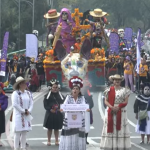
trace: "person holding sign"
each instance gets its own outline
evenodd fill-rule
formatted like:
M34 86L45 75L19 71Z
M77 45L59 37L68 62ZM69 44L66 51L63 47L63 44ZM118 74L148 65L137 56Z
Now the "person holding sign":
M83 86L83 82L82 79L76 76L72 78L71 78L69 82L69 86L71 89L71 94L67 95L67 96L64 103L61 107L62 108L61 111L65 112L65 116L63 124L63 127L61 135L60 140L59 150L86 150L86 146L85 129L85 115L84 111L89 111L88 107L86 110L86 107L87 105L84 97L81 93L81 91L80 91ZM73 109L70 109L71 107ZM83 111L80 110L83 109ZM70 108L69 107L70 105ZM72 107L73 106L75 107Z

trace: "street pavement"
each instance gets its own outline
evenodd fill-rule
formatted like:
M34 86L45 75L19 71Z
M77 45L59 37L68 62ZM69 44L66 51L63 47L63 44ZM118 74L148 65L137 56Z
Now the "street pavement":
M33 118L32 125L32 131L28 133L27 138L29 146L27 149L30 150L50 150L48 149L54 150L58 150L58 146L55 146L54 135L52 139L52 144L51 146L47 146L47 132L43 127L43 123L45 112L44 108L43 107L43 103L44 95L48 92L48 88L45 86L43 86L41 91L33 93L34 102L34 106L32 114ZM102 91L99 89L92 91L92 93L94 101L94 106L93 110L94 122L92 126L91 124L91 128L88 139L89 145L87 145L87 150L100 150L99 146L100 144L101 135L103 126L103 120L105 113L105 111L101 97L102 97ZM141 140L139 134L135 133L135 129L136 123L135 115L133 112L133 106L135 99L136 94L131 94L129 98L129 102L127 107L128 113L129 124L131 135L132 146L132 150L150 150L150 145L144 144L143 145L139 144ZM6 118L6 133L2 135L2 141L3 147L0 147L0 150L9 150L13 149L13 136L11 132L10 131L10 123L9 121L10 115L12 111L11 103L11 99L9 97L9 105L7 111L5 112ZM64 95L70 92L64 91L63 93ZM8 96L11 97L11 93L9 93Z

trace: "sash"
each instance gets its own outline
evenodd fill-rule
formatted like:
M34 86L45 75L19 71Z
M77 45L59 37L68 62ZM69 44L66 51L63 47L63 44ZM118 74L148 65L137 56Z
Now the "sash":
M107 133L113 133L113 116L111 108L109 108L108 111L108 120L107 129ZM108 93L108 101L111 106L114 106L115 98L115 89L112 85L112 87L110 87L110 91Z
M120 104L119 104L118 108L119 106L120 110L117 112L116 117L116 121L117 119L116 124L116 130L121 130L121 112L122 112L121 108L125 107L127 104L128 103L122 103ZM113 114L111 108L109 108L108 111L108 120L107 129L107 133L113 133ZM113 87L111 87L109 92L108 95L108 100L110 105L113 106L114 106L115 98L115 88Z

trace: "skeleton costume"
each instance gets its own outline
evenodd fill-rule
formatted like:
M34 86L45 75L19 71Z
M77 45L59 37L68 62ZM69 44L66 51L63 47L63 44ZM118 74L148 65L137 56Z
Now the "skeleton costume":
M136 132L140 134L143 134L150 135L150 119L147 119L150 118L150 85L149 83L145 83L143 86L143 89L142 94L137 96L134 104L134 113L137 113L135 114L139 113L139 112L147 109L147 110L148 118L143 119L141 120L138 119L137 125L136 128Z
M70 11L66 8L63 8L61 11L60 18L58 22L58 25L60 25L60 22L62 24L61 37L63 44L66 49L67 53L70 53L71 49L71 45L72 46L76 43L76 39L71 35L72 29L74 26L75 28L75 23L71 16L71 15Z
M64 120L63 125L63 127L61 135L60 140L59 150L86 150L86 143L85 132L85 128L84 113L80 112L81 113L82 113L83 120L81 128L69 128L67 124L68 121L67 116L73 112L67 112L66 111ZM84 104L86 103L85 100L84 96L80 95L76 101L75 100L72 95L67 95L66 99L65 100L64 104ZM78 78L79 77L75 77L70 79L70 88L74 88L72 87L76 85L79 85L80 89L83 86L82 79ZM75 80L77 79L78 81Z

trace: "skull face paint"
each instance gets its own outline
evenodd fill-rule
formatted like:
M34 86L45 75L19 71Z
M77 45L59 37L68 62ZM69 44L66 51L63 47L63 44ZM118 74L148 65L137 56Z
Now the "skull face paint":
M149 96L150 94L150 87L149 86L145 86L144 89L144 95Z
M63 13L62 11L62 20L66 21L67 19L68 21L68 13L64 11Z
M122 38L123 38L125 33L124 29L119 29L118 31L118 35Z

